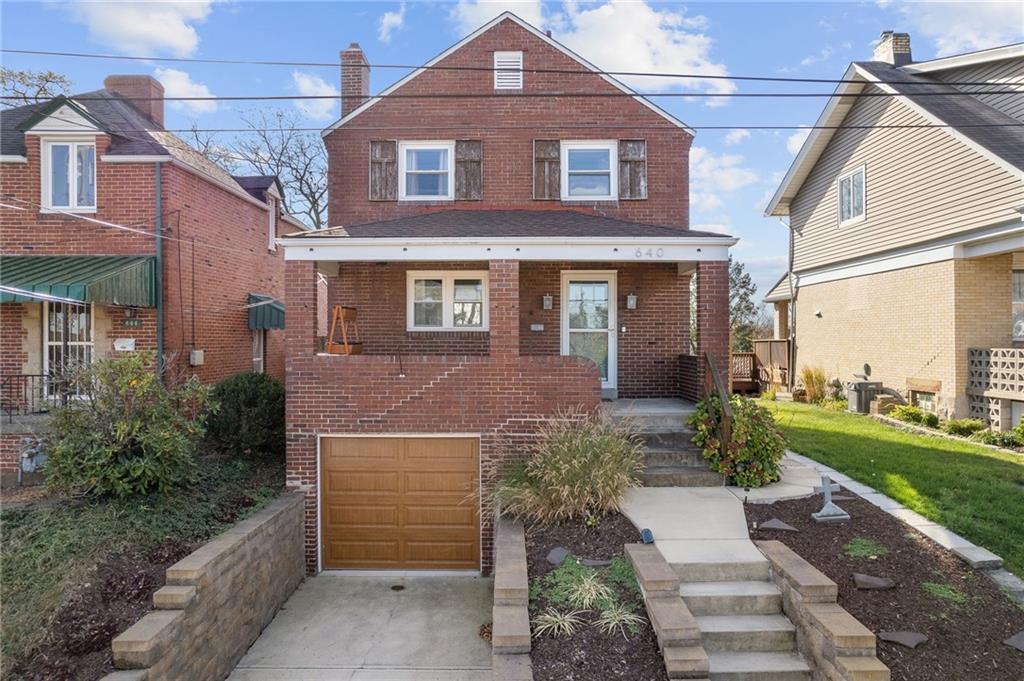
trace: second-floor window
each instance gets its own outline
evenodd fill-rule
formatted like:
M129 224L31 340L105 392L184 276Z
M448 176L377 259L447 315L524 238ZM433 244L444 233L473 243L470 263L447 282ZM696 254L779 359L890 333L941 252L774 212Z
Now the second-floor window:
M860 221L865 218L865 167L861 166L855 170L839 177L838 184L839 210L839 225Z
M61 141L44 141L42 148L42 178L43 190L42 203L44 207L53 209L90 211L96 208L96 149L95 142Z
M618 181L617 176L617 141L562 141L561 146L561 191L563 200L617 200Z
M278 212L278 203L276 199L268 197L268 249L272 251L276 251L277 220Z
M455 146L454 142L400 142L399 147L399 200L453 200L453 173Z

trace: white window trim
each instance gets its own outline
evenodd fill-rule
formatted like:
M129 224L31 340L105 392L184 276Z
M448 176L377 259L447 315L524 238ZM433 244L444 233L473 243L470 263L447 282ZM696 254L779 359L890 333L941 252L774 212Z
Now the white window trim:
M41 191L40 212L45 213L65 212L78 213L96 213L99 189L98 184L99 164L100 158L98 153L95 137L75 137L53 136L41 139L41 160L40 164L41 182ZM73 205L67 206L53 206L51 201L52 165L51 146L56 145L68 145L72 147L69 159L69 196ZM80 206L74 205L77 183L77 146L91 146L94 151L94 167L96 175L96 181L94 187L94 204L90 206Z
M276 252L277 248L276 241L278 206L278 202L276 198L272 197L268 197L268 250Z
M570 141L560 141L561 193L561 200L575 202L618 201L618 140L572 140ZM601 196L570 196L569 191L569 166L568 161L569 151L574 149L607 149L609 157L610 194Z
M836 182L837 194L837 223L839 227L855 224L866 220L867 210L867 197L866 164L861 165L846 173L839 175ZM844 221L842 218L842 200L841 185L844 180L851 178L859 173L863 175L863 179L862 184L863 188L862 207L863 209L860 215Z
M523 71L524 53L521 51L495 51L493 56L494 74L494 90L522 90L524 78ZM517 69L504 68L499 71L499 62L508 60L517 60L519 65ZM507 78L511 76L518 78L518 85L507 85L499 81L499 74Z
M43 381L48 381L50 370L49 350L51 346L60 344L51 340L50 331L50 308L51 302L44 300L41 304L43 309L42 320L42 372L45 377ZM90 356L92 363L96 362L96 338L95 334L96 322L96 307L94 303L81 303L82 306L87 306L89 310L89 341L68 341L67 346L83 347L87 346L91 348Z
M265 373L265 359L266 329L256 329L253 331L252 346L252 369L254 373L262 374Z
M399 201L449 201L454 200L454 183L455 143L452 139L447 141L417 141L399 142L398 146L399 184ZM443 196L433 195L406 195L406 151L418 149L444 149L448 150L447 187L447 194Z
M485 270L448 270L420 271L408 270L407 275L406 299L407 303L407 332L485 332L489 330L489 272ZM482 283L482 327L454 326L454 283L455 279L480 279ZM442 283L442 326L437 327L419 326L414 325L414 294L415 282L419 279L440 279Z

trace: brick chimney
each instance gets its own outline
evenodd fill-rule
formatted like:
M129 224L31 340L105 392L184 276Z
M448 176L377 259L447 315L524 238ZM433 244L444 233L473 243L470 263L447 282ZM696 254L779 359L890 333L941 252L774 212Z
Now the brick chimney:
M879 41L874 49L873 60L888 63L898 67L912 63L910 37L909 33L896 33L891 30L882 31Z
M367 100L369 93L369 75L370 69L364 53L358 43L351 43L349 47L340 53L341 69L341 114L343 118Z
M160 82L148 75L110 75L104 81L104 88L117 93L128 99L130 104L150 120L162 128L164 124L164 88Z

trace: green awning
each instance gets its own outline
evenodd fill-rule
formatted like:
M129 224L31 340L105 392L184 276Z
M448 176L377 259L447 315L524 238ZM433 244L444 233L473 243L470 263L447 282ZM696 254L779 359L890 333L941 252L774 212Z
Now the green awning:
M49 295L85 302L136 307L156 307L156 265L154 256L64 256L0 255L0 285L24 291ZM38 298L6 290L0 290L0 302L38 302Z
M283 329L285 325L285 311L284 304L271 296L261 294L249 293L249 300L249 322L249 328L253 330L264 329Z

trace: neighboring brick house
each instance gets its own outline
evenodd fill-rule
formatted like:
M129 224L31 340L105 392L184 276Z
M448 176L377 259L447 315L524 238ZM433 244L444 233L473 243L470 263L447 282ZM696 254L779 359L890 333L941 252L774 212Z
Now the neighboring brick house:
M369 63L357 44L342 52L342 119L323 133L329 159L331 229L280 240L286 255L288 485L307 492L307 565L311 571L327 568L489 569L492 519L490 493L507 457L518 455L540 422L565 409L597 410L601 398L697 397L704 352L725 368L728 361L728 250L735 238L688 230L688 156L693 134L684 124L510 13L506 12L383 92L406 97L369 98ZM356 308L362 355L316 354L318 284L327 280L329 305ZM691 284L696 276L698 339L689 338ZM417 93L465 93L466 99L416 99ZM533 72L531 68L572 70L572 74Z
M163 87L150 76L110 76L100 90L6 110L1 113L0 198L0 397L3 436L0 440L0 471L13 472L24 430L39 427L49 403L63 395L61 377L77 364L134 350L160 352L169 376L195 375L210 383L243 371L264 371L283 379L283 255L273 240L303 227L281 211L281 187L273 177L233 177L163 129Z
M1024 44L921 62L912 61L909 35L884 32L871 61L852 63L821 116L768 207L766 215L788 216L792 250L791 272L767 295L782 317L777 334L795 336L793 367L817 366L845 381L870 368L870 378L905 395L909 400L944 417L979 417L1002 430L1020 421L1024 407L1024 195ZM864 92L883 95L863 98L842 96Z

